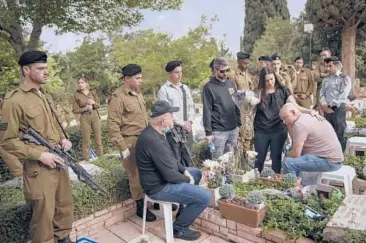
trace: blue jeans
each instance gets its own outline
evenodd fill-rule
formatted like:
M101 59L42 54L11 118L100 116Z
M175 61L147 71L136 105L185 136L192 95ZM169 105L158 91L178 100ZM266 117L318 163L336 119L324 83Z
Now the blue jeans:
M328 160L327 159L318 157L314 155L309 154L305 154L297 158L289 157L285 157L283 165L284 169L284 173L292 173L296 175L297 176L299 176L300 171L311 172L328 172L335 171L341 168L342 164L342 162L335 163L333 162L328 162Z
M213 154L213 159L216 160L226 152L227 152L227 147L230 143L232 145L237 144L238 137L239 133L239 129L237 126L236 128L230 131L213 131L212 136L213 134L213 143L215 147L215 150Z
M210 195L209 191L198 185L201 179L202 175L201 169L195 168L190 167L185 169L187 169L193 177L195 181L195 185L189 184L190 183L172 184L168 183L161 191L155 194L148 196L155 200L174 202L181 204L179 211L180 213L178 217L174 222L173 227L175 231L182 231L186 230L203 211L210 203ZM186 207L182 207L183 204Z

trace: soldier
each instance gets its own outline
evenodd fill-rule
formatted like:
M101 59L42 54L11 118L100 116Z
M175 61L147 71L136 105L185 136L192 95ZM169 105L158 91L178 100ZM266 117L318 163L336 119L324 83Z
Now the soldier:
M259 77L261 69L266 67L270 67L272 62L272 58L268 56L260 56L258 60L259 62L259 66L260 68L257 74L253 77L252 78L252 84L251 89L254 90L258 88L259 82Z
M203 88L206 83L209 82L210 79L214 76L215 76L215 71L213 67L213 64L215 59L213 59L209 65L210 71L211 71L211 75L200 83L199 88L200 90L201 100L203 104Z
M85 77L81 77L77 82L78 89L74 95L73 110L73 114L80 114L80 129L82 140L82 151L83 159L87 161L90 159L90 136L92 131L94 136L96 147L96 153L98 157L103 155L103 151L101 131L101 120L100 115L98 110L100 107L100 100L98 96L94 90L90 90L89 85L89 81Z
M108 110L108 126L109 136L113 144L117 146L121 154L123 165L128 177L130 190L132 198L137 202L137 209L136 214L141 218L143 217L144 197L143 191L141 187L138 170L136 166L135 149L137 138L147 125L148 121L147 119L146 104L141 93L139 88L142 82L141 67L135 64L129 64L122 68L123 81L123 85L115 91L109 101ZM156 220L156 216L148 210L147 212L146 219L149 222Z
M66 151L70 150L72 145L70 141L65 139L56 121L56 117L51 95L45 94L40 86L48 82L47 60L47 56L44 52L36 51L29 51L22 54L18 62L24 77L18 88L10 92L6 95L3 109L3 123L7 125L1 144L4 149L18 158L23 161L24 169L23 179L24 183L24 195L27 203L31 205L32 215L30 229L32 243L72 243L69 237L72 228L73 218L73 205L70 178L67 170L55 170L57 164L63 164L63 160L58 156L49 152L46 147L25 142L18 138L22 135L21 130L31 127L50 143L55 146L59 146Z
M8 153L0 146L0 156L3 160L5 164L9 169L10 172L16 177L21 177L23 174L23 167L21 163L16 156L13 155ZM1 122L1 112L3 104L3 100L1 97L0 102L0 142L3 136L7 125L6 124Z
M303 68L304 63L303 58L299 57L298 56L295 60L296 76L296 84L293 88L294 97L295 97L297 104L303 107L312 109L311 108L312 104L311 96L313 93L314 89L313 84L314 86L314 78L312 73L310 70Z
M280 70L281 71L287 73L290 78L292 86L293 87L294 87L296 80L296 71L295 67L291 65L287 65L282 63Z
M238 90L248 90L252 88L252 77L249 72L248 69L250 54L242 52L237 52L237 61L238 65L234 73L229 79L233 80ZM241 109L241 116L242 126L240 127L238 141L238 148L240 152L249 151L251 150L251 143L253 135L252 130L247 127L251 125L246 122L251 123L251 113L247 110Z
M314 78L317 83L316 102L316 105L319 106L319 96L320 90L322 86L322 82L324 78L328 76L328 73L325 64L324 60L331 57L332 53L330 49L327 47L325 48L323 48L320 52L320 59L314 73L316 73L315 74ZM320 114L322 114L323 111L320 109L318 109Z
M271 56L272 60L272 67L279 79L279 82L284 86L288 88L289 88L290 91L293 92L292 83L291 77L285 72L281 71L282 64L280 56L276 54L275 54Z

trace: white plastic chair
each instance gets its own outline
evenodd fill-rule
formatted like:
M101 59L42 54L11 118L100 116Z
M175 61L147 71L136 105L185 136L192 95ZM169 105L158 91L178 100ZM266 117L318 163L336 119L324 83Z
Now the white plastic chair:
M145 234L146 216L147 210L147 206L148 202L154 203L158 203L160 206L160 210L163 210L164 219L165 223L166 241L166 243L174 243L173 227L173 223L172 204L176 204L178 207L177 211L179 209L179 205L178 203L162 201L154 200L150 198L145 194L144 201L143 222L142 232L143 236Z
M321 184L323 179L328 181L326 184L328 184L330 180L334 181L341 182L344 184L345 194L346 196L351 195L352 195L353 192L352 183L353 178L356 176L356 172L354 168L352 167L343 165L339 170L331 172L323 172L318 176L317 181L318 184Z
M350 154L354 155L355 153L355 151L364 151L366 148L366 137L352 137L347 140L346 150L345 148L345 154Z

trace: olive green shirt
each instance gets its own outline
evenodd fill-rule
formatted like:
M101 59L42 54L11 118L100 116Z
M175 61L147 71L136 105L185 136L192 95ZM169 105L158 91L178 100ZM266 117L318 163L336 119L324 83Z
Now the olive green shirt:
M119 87L113 94L109 101L108 110L108 120L107 118L108 126L109 136L113 144L117 146L120 151L124 151L132 145L129 141L137 141L134 139L129 140L129 137L137 137L148 124L146 108L146 104L141 93L137 91L133 91L123 87Z
M49 151L46 147L25 142L20 139L22 134L21 130L31 127L50 143L54 145L60 144L62 138L64 138L60 128L57 123L54 115L51 109L55 110L53 101L50 95L46 94L41 90L39 91L33 88L31 88L22 82L18 88L8 93L5 98L2 115L2 121L7 123L7 128L4 134L1 144L5 151L17 157L21 160L27 159L32 160L39 160L42 153Z
M96 109L99 116L98 108L99 110L100 106L100 100L98 96L94 90L90 90L88 94L89 95L86 95L82 92L78 90L77 90L74 95L73 104L73 113L76 114L81 114L87 111L84 110L88 103L89 98L95 102L93 105L93 109Z
M296 72L296 85L293 87L294 91L293 93L296 94L305 94L308 98L314 91L314 78L312 73L310 70L303 68L298 72Z

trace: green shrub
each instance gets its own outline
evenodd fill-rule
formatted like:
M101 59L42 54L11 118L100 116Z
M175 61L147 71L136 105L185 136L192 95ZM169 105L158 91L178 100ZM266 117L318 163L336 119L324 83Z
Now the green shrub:
M191 156L192 160L192 164L191 167L195 167L200 168L202 163L201 159L200 158L200 154L206 147L207 149L207 144L204 142L198 142L193 144Z
M355 117L354 120L356 127L357 128L366 128L366 119L361 117Z
M2 158L0 156L0 184L8 180L10 180L14 178L14 177L10 172L8 168Z
M130 195L127 176L122 169L121 161L114 158L100 158L92 162L104 169L103 173L93 180L109 193L107 197L96 195L86 184L79 182L72 184L74 207L74 212L75 220L85 217L97 211L102 210L112 205L130 198ZM15 243L22 243L27 241L28 237L28 233L31 216L29 209L25 204L23 194L23 188L21 187L5 188L1 188L0 193L0 242Z
M277 196L266 195L267 212L264 220L262 224L265 230L274 229L278 229L284 231L287 235L287 237L293 239L303 237L311 238L318 242L322 242L322 234L326 225L335 212L342 203L342 199L334 199L330 200L328 199L320 200L314 196L310 196L307 201L302 203L288 198ZM245 197L252 191L270 188L281 190L286 190L292 185L278 184L265 184L260 181L258 182L249 182L248 184L238 183L234 183L235 191L237 196ZM308 220L305 216L305 211L307 205L327 217L323 221L318 221Z
M345 155L345 158L343 164L346 165L350 166L355 168L356 172L358 178L363 179L365 180L366 178L363 173L363 170L366 165L366 158L364 157L359 157L352 155Z

